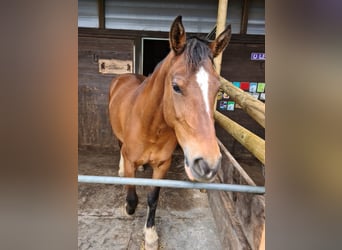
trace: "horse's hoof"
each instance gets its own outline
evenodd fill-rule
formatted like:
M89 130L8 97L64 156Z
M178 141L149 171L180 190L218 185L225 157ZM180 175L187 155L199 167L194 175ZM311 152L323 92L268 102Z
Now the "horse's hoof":
M135 213L135 209L131 208L130 208L126 206L125 212L126 210L127 215L131 216Z
M126 203L123 210L124 210L125 214L130 217L133 217L131 216L135 213L135 209L129 207L127 203Z
M151 228L145 228L145 250L158 250L159 248L158 240L158 236L154 226Z

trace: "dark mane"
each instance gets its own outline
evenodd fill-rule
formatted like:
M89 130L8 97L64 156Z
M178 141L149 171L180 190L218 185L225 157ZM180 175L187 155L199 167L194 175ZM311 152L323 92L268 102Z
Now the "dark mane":
M213 58L212 53L209 47L208 46L208 42L197 37L192 37L188 39L185 50L184 52L187 59L187 67L192 71L197 69L202 63L204 61L209 58L213 63Z

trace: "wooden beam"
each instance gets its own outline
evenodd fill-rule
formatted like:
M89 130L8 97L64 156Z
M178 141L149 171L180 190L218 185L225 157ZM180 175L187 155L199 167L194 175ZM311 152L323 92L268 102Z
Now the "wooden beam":
M219 0L218 9L217 19L216 32L216 38L223 32L226 26L227 10L228 4L228 0ZM221 71L222 54L221 52L221 54L217 56L214 60L216 71L219 75Z
M217 138L218 144L223 155L223 161L221 162L229 162L231 165L238 173L244 181L245 184L253 186L257 186L256 185L255 183L247 173L241 166L233 156L219 139L220 138ZM221 183L225 183L226 180L221 179ZM226 174L228 173L226 172L225 172Z
M105 29L105 1L103 0L97 0L98 6L99 22L99 29Z
M240 34L246 34L247 32L248 18L249 4L249 0L245 0L243 1L242 10L241 24L240 29Z
M221 83L221 89L226 93L237 103L241 106L244 111L248 114L263 127L265 128L265 104L262 102L254 98L250 95L246 93L242 90L234 86L232 83L221 77L220 79Z
M238 141L250 152L263 164L265 164L265 142L264 140L248 130L224 115L217 111L215 111L214 116L216 122L222 127Z

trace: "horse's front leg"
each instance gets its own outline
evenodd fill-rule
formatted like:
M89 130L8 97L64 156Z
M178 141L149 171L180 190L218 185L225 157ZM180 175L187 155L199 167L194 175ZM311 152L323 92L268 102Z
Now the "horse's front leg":
M144 231L145 231L145 249L147 250L158 249L158 235L155 228L155 214L157 206L159 195L160 187L153 187L151 192L148 195L147 199L148 205L148 209L147 218Z
M136 208L138 204L138 197L136 193L136 187L133 185L126 185L127 194L126 197L125 209L127 214L130 215L134 214ZM126 159L124 161L123 159L124 165L124 176L132 178L135 177L135 169L134 164ZM122 154L121 157L123 157Z
M155 215L157 207L159 197L160 187L152 187L152 189L148 194L147 201L148 205L148 209L147 218L145 226L145 249L148 250L154 250L158 249L158 235L156 231L155 224ZM171 160L172 159L170 159L165 162L157 166L152 166L153 170L153 179L163 179L165 176L170 166Z

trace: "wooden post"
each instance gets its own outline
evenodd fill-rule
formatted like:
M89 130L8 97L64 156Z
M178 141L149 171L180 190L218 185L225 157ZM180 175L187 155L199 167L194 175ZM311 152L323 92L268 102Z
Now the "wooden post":
M215 121L237 140L263 164L265 164L265 141L261 138L256 135L240 125L217 111L216 110L214 114L215 120Z
M98 7L99 21L99 29L105 29L105 5L104 0L97 0Z
M226 25L227 9L228 4L228 0L219 0L218 7L217 21L216 28L216 39L220 34L220 33L224 31ZM219 75L220 75L221 69L222 57L222 53L221 53L215 58L214 59L215 69L218 74ZM217 100L217 96L215 99L214 106L214 110L216 110Z
M248 114L263 127L265 128L265 104L262 102L254 98L250 95L246 93L242 90L234 86L232 83L221 77L221 89L226 93L237 103L241 106L244 111Z
M226 24L227 12L228 0L219 0L218 9L217 21L216 30L216 39L220 34L220 33L224 31ZM214 61L217 73L220 75L221 70L222 54L221 52L214 60Z

